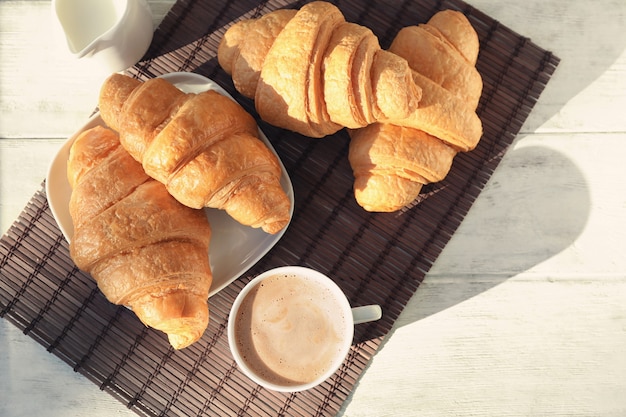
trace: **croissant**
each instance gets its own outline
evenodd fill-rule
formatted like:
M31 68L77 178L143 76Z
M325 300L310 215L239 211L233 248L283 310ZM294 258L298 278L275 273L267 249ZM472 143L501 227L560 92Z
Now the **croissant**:
M81 133L70 148L67 173L72 190L69 207L74 227L74 234L70 244L70 255L80 269L90 273L107 299L112 303L128 306L145 325L167 333L170 344L176 349L181 349L200 339L208 324L209 314L207 301L212 278L208 255L211 228L203 212L182 205L172 197L161 183L150 178L136 161L120 146L119 138L115 131L99 126Z
M395 37L389 49L407 60L413 72L413 80L423 89L423 97L419 107L406 118L390 120L389 123L422 130L442 140L460 151L469 151L475 148L482 135L482 124L475 111L482 92L482 79L475 66L479 49L478 36L466 17L459 11L445 10L436 14L425 24L402 28Z
M449 172L456 151L435 137L423 131L389 124L374 123L364 128L351 131L349 158L355 178L354 188L355 198L366 211L386 212L397 211L417 198L424 184L443 180Z
M477 34L465 16L460 12L445 10L434 15L427 24L402 28L388 50L405 58L411 67L416 84L422 89L423 94L419 107L406 118L373 124L363 128L350 130L349 160L355 177L354 190L356 201L368 211L389 212L398 210L408 205L418 197L423 185L443 180L449 172L455 155L461 151L469 151L475 148L482 134L482 124L475 111L482 91L482 79L475 66L479 50L479 44Z
M422 95L421 90L415 83L407 61L397 55L381 49L377 37L367 28L347 21L337 7L327 2L315 1L302 6L299 10L277 10L259 18L239 21L227 30L218 47L218 60L222 68L232 76L235 88L242 94L252 99L261 118L271 124L312 137L322 137L336 132L344 127L359 128L374 122L405 118L417 107Z
M281 169L277 156L258 138L258 128L254 118L233 100L212 90L197 94L186 94L164 79L157 78L142 82L120 74L113 74L102 84L99 100L100 115L107 125L119 133L122 146L141 164L147 174L165 185L170 194L183 204L193 208L211 207L224 210L238 222L274 234L284 228L290 220L290 201L280 183Z

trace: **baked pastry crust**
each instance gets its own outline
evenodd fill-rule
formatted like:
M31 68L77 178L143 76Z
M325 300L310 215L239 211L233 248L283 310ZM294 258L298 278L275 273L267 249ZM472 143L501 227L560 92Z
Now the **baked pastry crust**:
M71 148L68 163L68 179L73 190L70 199L70 212L74 225L74 235L70 244L70 255L80 269L90 273L107 299L113 303L128 306L144 324L167 333L171 345L178 350L200 339L208 324L209 314L207 301L212 278L208 254L211 235L211 228L203 212L182 205L171 196L162 184L146 175L142 168L119 143L118 135L110 129L98 126L80 134Z
M274 234L286 227L290 220L290 201L280 183L282 171L277 157L259 138L256 120L235 101L212 90L197 94L186 94L164 79L156 78L143 83L121 74L114 74L105 81L101 89L99 105L101 117L108 126L119 132L122 145L143 167L147 174L165 185L170 194L183 204L193 208L209 207L224 210L240 223Z

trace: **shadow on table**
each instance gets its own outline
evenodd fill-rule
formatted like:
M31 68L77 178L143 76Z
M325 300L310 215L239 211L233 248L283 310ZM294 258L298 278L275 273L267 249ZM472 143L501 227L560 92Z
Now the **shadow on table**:
M558 254L571 245L585 228L589 215L591 202L588 186L583 175L574 162L561 153L543 146L530 146L509 151L501 163L506 168L496 172L454 237L448 244L416 293L404 309L394 327L399 327L422 319L460 303L494 287L514 276L526 271Z
M588 185L582 173L573 161L560 152L541 146L530 146L511 150L505 156L501 164L502 169L496 171L454 236L449 242L416 292L406 305L389 333L383 338L379 351L386 344L397 329L429 317L481 294L517 275L560 253L574 242L584 229L589 217L591 201ZM352 396L342 406L341 416L349 405Z
M584 228L588 218L591 204L588 186L580 170L567 156L547 147L531 146L509 150L500 164L508 169L496 171L453 238L446 247L414 296L409 302L396 323L396 327L420 320L469 299L554 256L572 244ZM603 0L599 2L570 2L563 11L558 4L551 5L535 0L519 5L529 14L541 14L544 24L533 30L540 38L530 39L558 56L561 61L556 71L524 126L523 131L534 131L560 112L563 106L603 75L623 53L626 47L626 37L622 34L626 16L626 3L614 0ZM478 0L476 6L487 14L499 15L497 3L483 4ZM531 36L513 22L501 21L521 33ZM604 111L599 109L587 117L596 117ZM555 16L553 23L548 25L551 13ZM429 291L429 286L437 286L437 290ZM616 114L608 108L606 114Z

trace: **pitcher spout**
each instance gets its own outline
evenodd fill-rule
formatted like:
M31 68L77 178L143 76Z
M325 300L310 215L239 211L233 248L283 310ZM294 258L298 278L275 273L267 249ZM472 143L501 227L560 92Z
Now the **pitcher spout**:
M94 58L101 62L113 72L123 70L136 63L147 50L152 39L153 31L152 15L150 9L145 0L52 0L53 17L62 30L69 52L77 58Z

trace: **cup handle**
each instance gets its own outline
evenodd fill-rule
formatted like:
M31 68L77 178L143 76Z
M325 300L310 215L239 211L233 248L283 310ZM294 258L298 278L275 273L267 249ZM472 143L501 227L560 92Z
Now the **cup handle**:
M378 305L365 305L367 306L354 307L352 310L353 320L355 325L358 324L365 323L378 320L382 317L382 308Z

